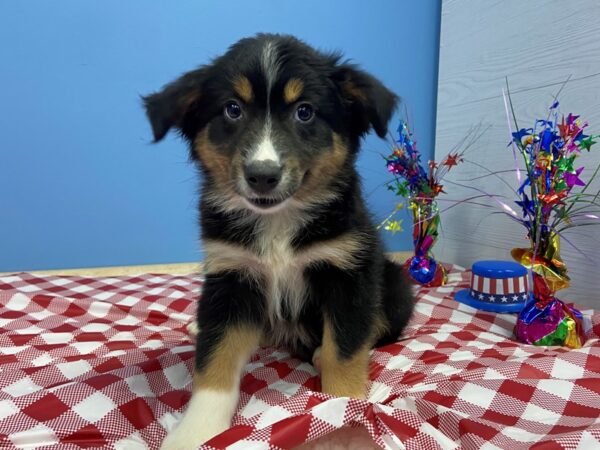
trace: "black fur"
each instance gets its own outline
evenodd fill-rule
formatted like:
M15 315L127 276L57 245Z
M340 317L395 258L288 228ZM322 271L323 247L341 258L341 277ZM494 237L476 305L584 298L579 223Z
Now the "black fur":
M210 355L210 349L218 343L226 328L222 325L252 324L262 328L265 314L264 308L263 295L258 287L238 273L226 273L218 275L208 275L203 286L203 299L198 305L198 325L202 332L198 337L196 359L195 363L198 368L206 365L206 360Z
M383 138L398 98L377 80L353 65L342 62L339 55L321 53L290 36L260 35L238 42L225 54L208 65L184 75L159 92L143 98L156 141L161 140L171 128L176 128L190 144L190 153L202 172L202 195L200 205L202 238L216 240L256 251L258 224L271 219L256 211L223 207L215 198L228 195L247 196L243 182L243 164L236 165L236 159L248 157L244 149L250 148L260 137L268 108L273 123L272 140L285 163L296 168L289 175L289 186L281 186L280 198L293 200L304 184L311 181L313 162L330 151L337 135L349 153L336 175L322 174L313 197L329 193L334 195L320 202L310 203L310 198L301 200L307 205L296 219L301 225L290 238L290 247L296 252L351 232L362 234L361 251L354 255L353 269L342 269L329 263L313 264L305 268L303 274L307 292L300 315L294 318L284 307L280 327L300 323L309 340L286 342L298 355L308 358L320 343L325 315L333 324L341 359L348 358L366 343L373 344L374 325L378 317L384 317L389 331L376 337L379 345L392 342L400 335L412 313L413 300L409 286L400 267L386 260L380 239L362 199L359 177L354 166L361 138L371 129ZM264 277L253 277L243 271L228 270L208 275L197 314L200 327L196 367L200 371L228 325L243 323L258 327L270 333L274 325L269 320ZM208 140L223 157L230 159L231 194L194 148L194 141L203 130L208 130ZM317 113L308 125L293 120L295 105L286 105L282 98L283 87L290 78L300 78L304 86L301 102L312 105ZM269 92L268 80L261 62L265 57L265 47L270 41L276 49L278 70ZM253 88L253 102L242 103L232 89L232 79L241 74L248 79ZM242 104L244 119L234 123L224 115L224 105L233 98Z

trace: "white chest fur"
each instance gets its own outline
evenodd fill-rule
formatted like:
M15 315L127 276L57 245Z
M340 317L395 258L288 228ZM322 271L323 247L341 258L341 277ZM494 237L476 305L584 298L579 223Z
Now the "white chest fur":
M269 324L273 334L272 339L278 344L297 339L304 340L302 329L297 324L298 317L303 308L307 293L304 271L309 262L303 258L292 248L291 243L296 227L293 222L284 218L271 217L256 224L252 247L244 247L222 241L205 240L204 245L206 254L205 273L217 273L224 270L238 270L243 271L255 279L265 295Z
M255 278L262 288L267 304L268 318L276 344L298 339L305 342L304 330L297 322L307 299L308 288L304 273L308 266L322 262L326 262L344 269L351 269L359 259L364 240L359 233L348 233L329 240L319 242L295 251L291 244L298 222L284 218L271 217L257 224L252 247L246 247L218 240L205 240L204 245L206 254L205 273L217 273L227 270L235 270L242 271Z
M306 262L292 249L291 245L294 229L285 221L272 220L264 223L257 231L256 249L258 260L258 269L266 281L265 292L271 325L274 326L285 317L293 322L297 319L302 309L306 295L306 285L304 277L304 273Z

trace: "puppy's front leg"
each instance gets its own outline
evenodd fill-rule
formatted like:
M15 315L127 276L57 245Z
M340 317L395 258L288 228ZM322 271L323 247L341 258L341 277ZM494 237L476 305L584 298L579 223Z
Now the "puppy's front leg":
M192 396L182 419L168 435L162 445L161 450L189 450L198 448L201 444L229 428L239 400L239 384L242 371L249 358L257 348L262 331L259 320L262 298L251 286L246 284L242 277L232 274L220 276L208 276L205 284L203 298L200 302L198 315L200 324L194 373Z
M369 277L362 274L352 273L333 267L316 269L310 276L313 294L319 298L324 310L322 346L313 356L313 363L320 365L322 392L341 397L365 398L368 379L369 353L373 343L373 330L377 305L376 292L368 289Z
M340 338L329 319L325 318L324 331L320 358L321 364L321 376L322 392L340 397L351 397L361 399L365 398L368 379L369 355L370 345L366 344L357 349L350 354L345 354L341 348Z

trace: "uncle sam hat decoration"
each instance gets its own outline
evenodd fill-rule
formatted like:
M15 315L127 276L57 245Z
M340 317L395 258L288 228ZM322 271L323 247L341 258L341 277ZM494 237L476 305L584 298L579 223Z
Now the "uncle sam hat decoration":
M525 267L515 262L489 260L487 261L479 261L473 264L470 288L461 290L455 294L455 300L481 310L504 313L517 313L521 311L529 297L527 271Z

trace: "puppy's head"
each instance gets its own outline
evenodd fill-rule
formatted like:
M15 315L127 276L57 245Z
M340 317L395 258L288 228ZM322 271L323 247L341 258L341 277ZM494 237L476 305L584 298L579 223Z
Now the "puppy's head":
M156 141L161 140L171 128L178 129L190 144L192 158L197 161L205 176L209 187L205 194L211 196L212 201L227 209L244 209L266 214L291 206L304 207L327 202L336 192L335 186L342 185L348 169L353 165L360 138L372 128L381 137L385 137L388 122L396 105L397 97L373 77L349 64L341 63L339 55L321 53L291 36L259 35L238 42L211 64L185 74L158 92L143 98Z

